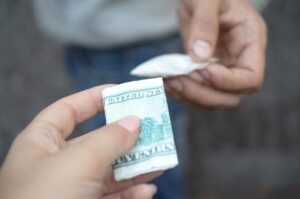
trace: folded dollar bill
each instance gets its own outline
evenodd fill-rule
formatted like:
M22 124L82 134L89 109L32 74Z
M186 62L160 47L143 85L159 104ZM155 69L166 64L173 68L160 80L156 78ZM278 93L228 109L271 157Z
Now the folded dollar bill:
M114 122L128 115L134 115L140 118L140 135L135 145L131 151L117 160L113 166L115 178L117 181L125 179L129 179L145 173L172 168L178 165L178 161L169 114L164 88L162 78L154 78L156 79L151 79L129 82L108 88L102 91L106 120L107 124Z
M216 58L212 58L209 62L199 63L194 62L188 55L184 54L165 54L167 55L162 55L151 59L141 64L135 68L131 71L131 75L133 75L143 77L169 77L188 74L197 69L201 69L205 68L208 64L212 62L216 62L217 60Z

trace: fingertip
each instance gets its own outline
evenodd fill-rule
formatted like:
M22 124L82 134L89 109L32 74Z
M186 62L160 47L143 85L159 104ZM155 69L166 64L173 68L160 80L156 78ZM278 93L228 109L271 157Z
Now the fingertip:
M148 187L148 191L152 194L150 195L155 195L157 192L157 186L153 184L149 184Z
M169 88L167 89L171 90L172 89L178 92L181 92L183 90L183 86L180 80L178 79L173 78L175 79L170 79L167 83L167 84Z
M118 124L119 125L127 130L132 133L136 132L136 130L137 132L140 126L140 120L137 116L131 115L126 117L125 117L121 119L117 122Z
M211 56L212 52L212 48L210 44L207 41L199 39L195 41L194 41L192 46L192 50L193 52L197 57L199 61L207 61Z
M156 185L152 184L141 184L140 186L139 184L137 188L138 190L135 195L136 197L137 198L142 199L140 198L146 199L151 198L157 193L157 189Z

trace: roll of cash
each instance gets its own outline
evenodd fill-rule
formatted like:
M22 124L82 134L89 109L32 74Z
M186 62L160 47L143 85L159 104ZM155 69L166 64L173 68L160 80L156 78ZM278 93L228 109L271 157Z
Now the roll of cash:
M135 177L139 175L155 171L170 169L178 165L178 160L168 108L164 88L162 78L156 78L145 80L135 81L122 84L108 88L102 91L106 120L107 124L109 124L129 115L134 115L140 118L140 135L135 145L131 151L117 160L113 166L115 178L118 181Z

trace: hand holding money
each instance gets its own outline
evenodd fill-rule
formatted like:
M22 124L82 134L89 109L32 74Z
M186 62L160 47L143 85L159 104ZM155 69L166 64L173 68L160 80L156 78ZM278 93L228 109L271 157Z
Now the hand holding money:
M177 166L178 162L177 154L173 136L172 128L164 88L163 82L161 78L156 78L125 83L103 90L102 94L107 124L113 123L127 115L134 115L140 118L141 123L140 128L141 133L135 145L131 151L118 159L116 161L113 167L116 180L130 179L139 175L155 171L165 170Z
M100 86L62 99L56 102L42 111L23 131L15 140L3 165L0 172L0 198L45 199L80 199L84 198L95 199L113 199L117 198L130 199L152 198L156 190L156 186L143 184L162 174L160 172L143 175L133 179L117 182L114 179L112 171L112 165L114 161L122 155L128 153L135 143L138 138L140 125L140 121L137 117L133 116L122 118L102 128L97 129L83 136L68 141L67 138L72 132L76 124L83 122L98 113L103 111L101 91L108 86Z

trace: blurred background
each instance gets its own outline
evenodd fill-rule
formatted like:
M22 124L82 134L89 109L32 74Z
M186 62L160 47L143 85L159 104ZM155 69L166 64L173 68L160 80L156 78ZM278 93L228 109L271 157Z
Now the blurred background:
M267 54L267 69L264 87L259 93L246 98L238 109L228 112L205 112L198 109L189 109L189 119L188 143L189 147L187 175L185 182L190 199L241 198L266 198L275 199L300 197L300 84L299 80L300 70L300 1L292 0L273 0L262 13L269 27L269 42ZM30 1L9 0L0 0L0 133L0 164L1 164L13 139L41 109L57 99L74 92L71 80L65 71L63 46L40 32L34 19L32 6Z

